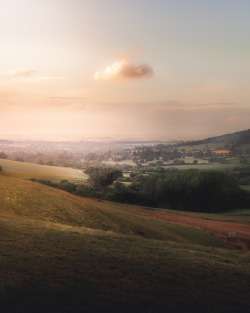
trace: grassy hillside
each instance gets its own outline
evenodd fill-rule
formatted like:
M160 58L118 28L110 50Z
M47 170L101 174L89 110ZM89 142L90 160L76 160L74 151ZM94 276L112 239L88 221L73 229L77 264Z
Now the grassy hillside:
M33 178L50 180L54 182L57 182L63 179L66 179L73 182L77 182L81 181L86 180L87 176L81 170L69 168L52 166L43 165L14 161L10 160L1 159L0 164L3 168L3 172L11 176L27 179Z
M146 217L132 206L121 204L77 197L59 190L31 182L13 178L1 174L0 191L0 207L2 208L0 216L15 218L22 218L26 220L32 220L36 223L54 223L74 227L78 227L96 230L115 232L119 234L138 235L148 238L159 239L196 243L218 247L226 247L225 243L198 231L194 229L159 221L155 221Z
M202 140L189 142L193 145L206 144L216 144L235 145L237 146L242 145L249 145L250 143L250 129L242 131L241 131L229 134L222 135L220 136L212 137Z
M248 312L250 304L247 294L249 290L250 272L249 265L250 257L249 252L238 250L214 237L189 227L150 218L139 211L135 207L87 199L79 198L56 189L0 174L0 278L0 312L139 312L230 312Z

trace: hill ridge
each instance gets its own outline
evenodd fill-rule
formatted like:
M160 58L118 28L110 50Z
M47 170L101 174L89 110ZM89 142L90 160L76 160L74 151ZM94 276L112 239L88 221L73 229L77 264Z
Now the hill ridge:
M208 144L211 143L222 143L228 145L237 145L235 146L246 144L250 144L250 129L245 130L222 135L210 137L200 140L199 140L184 142L190 145Z

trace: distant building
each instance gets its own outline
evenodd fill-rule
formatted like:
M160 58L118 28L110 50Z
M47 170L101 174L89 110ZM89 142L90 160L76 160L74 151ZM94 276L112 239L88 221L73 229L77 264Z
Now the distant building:
M231 154L231 150L227 150L217 149L219 150L215 150L211 151L214 153L212 154L221 155L230 155Z

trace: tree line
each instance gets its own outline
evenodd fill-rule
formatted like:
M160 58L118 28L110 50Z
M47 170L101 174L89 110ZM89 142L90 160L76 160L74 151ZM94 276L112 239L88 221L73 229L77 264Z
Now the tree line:
M186 170L159 174L138 175L132 176L132 182L126 184L118 180L122 177L122 172L112 167L95 167L91 166L85 170L89 177L87 184L76 184L63 180L59 183L53 183L49 181L39 180L32 179L32 180L73 193L79 196L89 197L132 204L179 210L207 212L217 212L234 208L235 207L247 207L250 202L250 194L240 189L236 180L226 172L216 171Z

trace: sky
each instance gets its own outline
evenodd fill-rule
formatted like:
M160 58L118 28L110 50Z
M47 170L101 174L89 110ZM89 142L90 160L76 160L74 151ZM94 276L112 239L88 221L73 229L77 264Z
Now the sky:
M0 0L0 138L37 138L41 139L110 137L115 138L172 140L172 139L198 139L242 130L250 128L250 0L104 0Z

